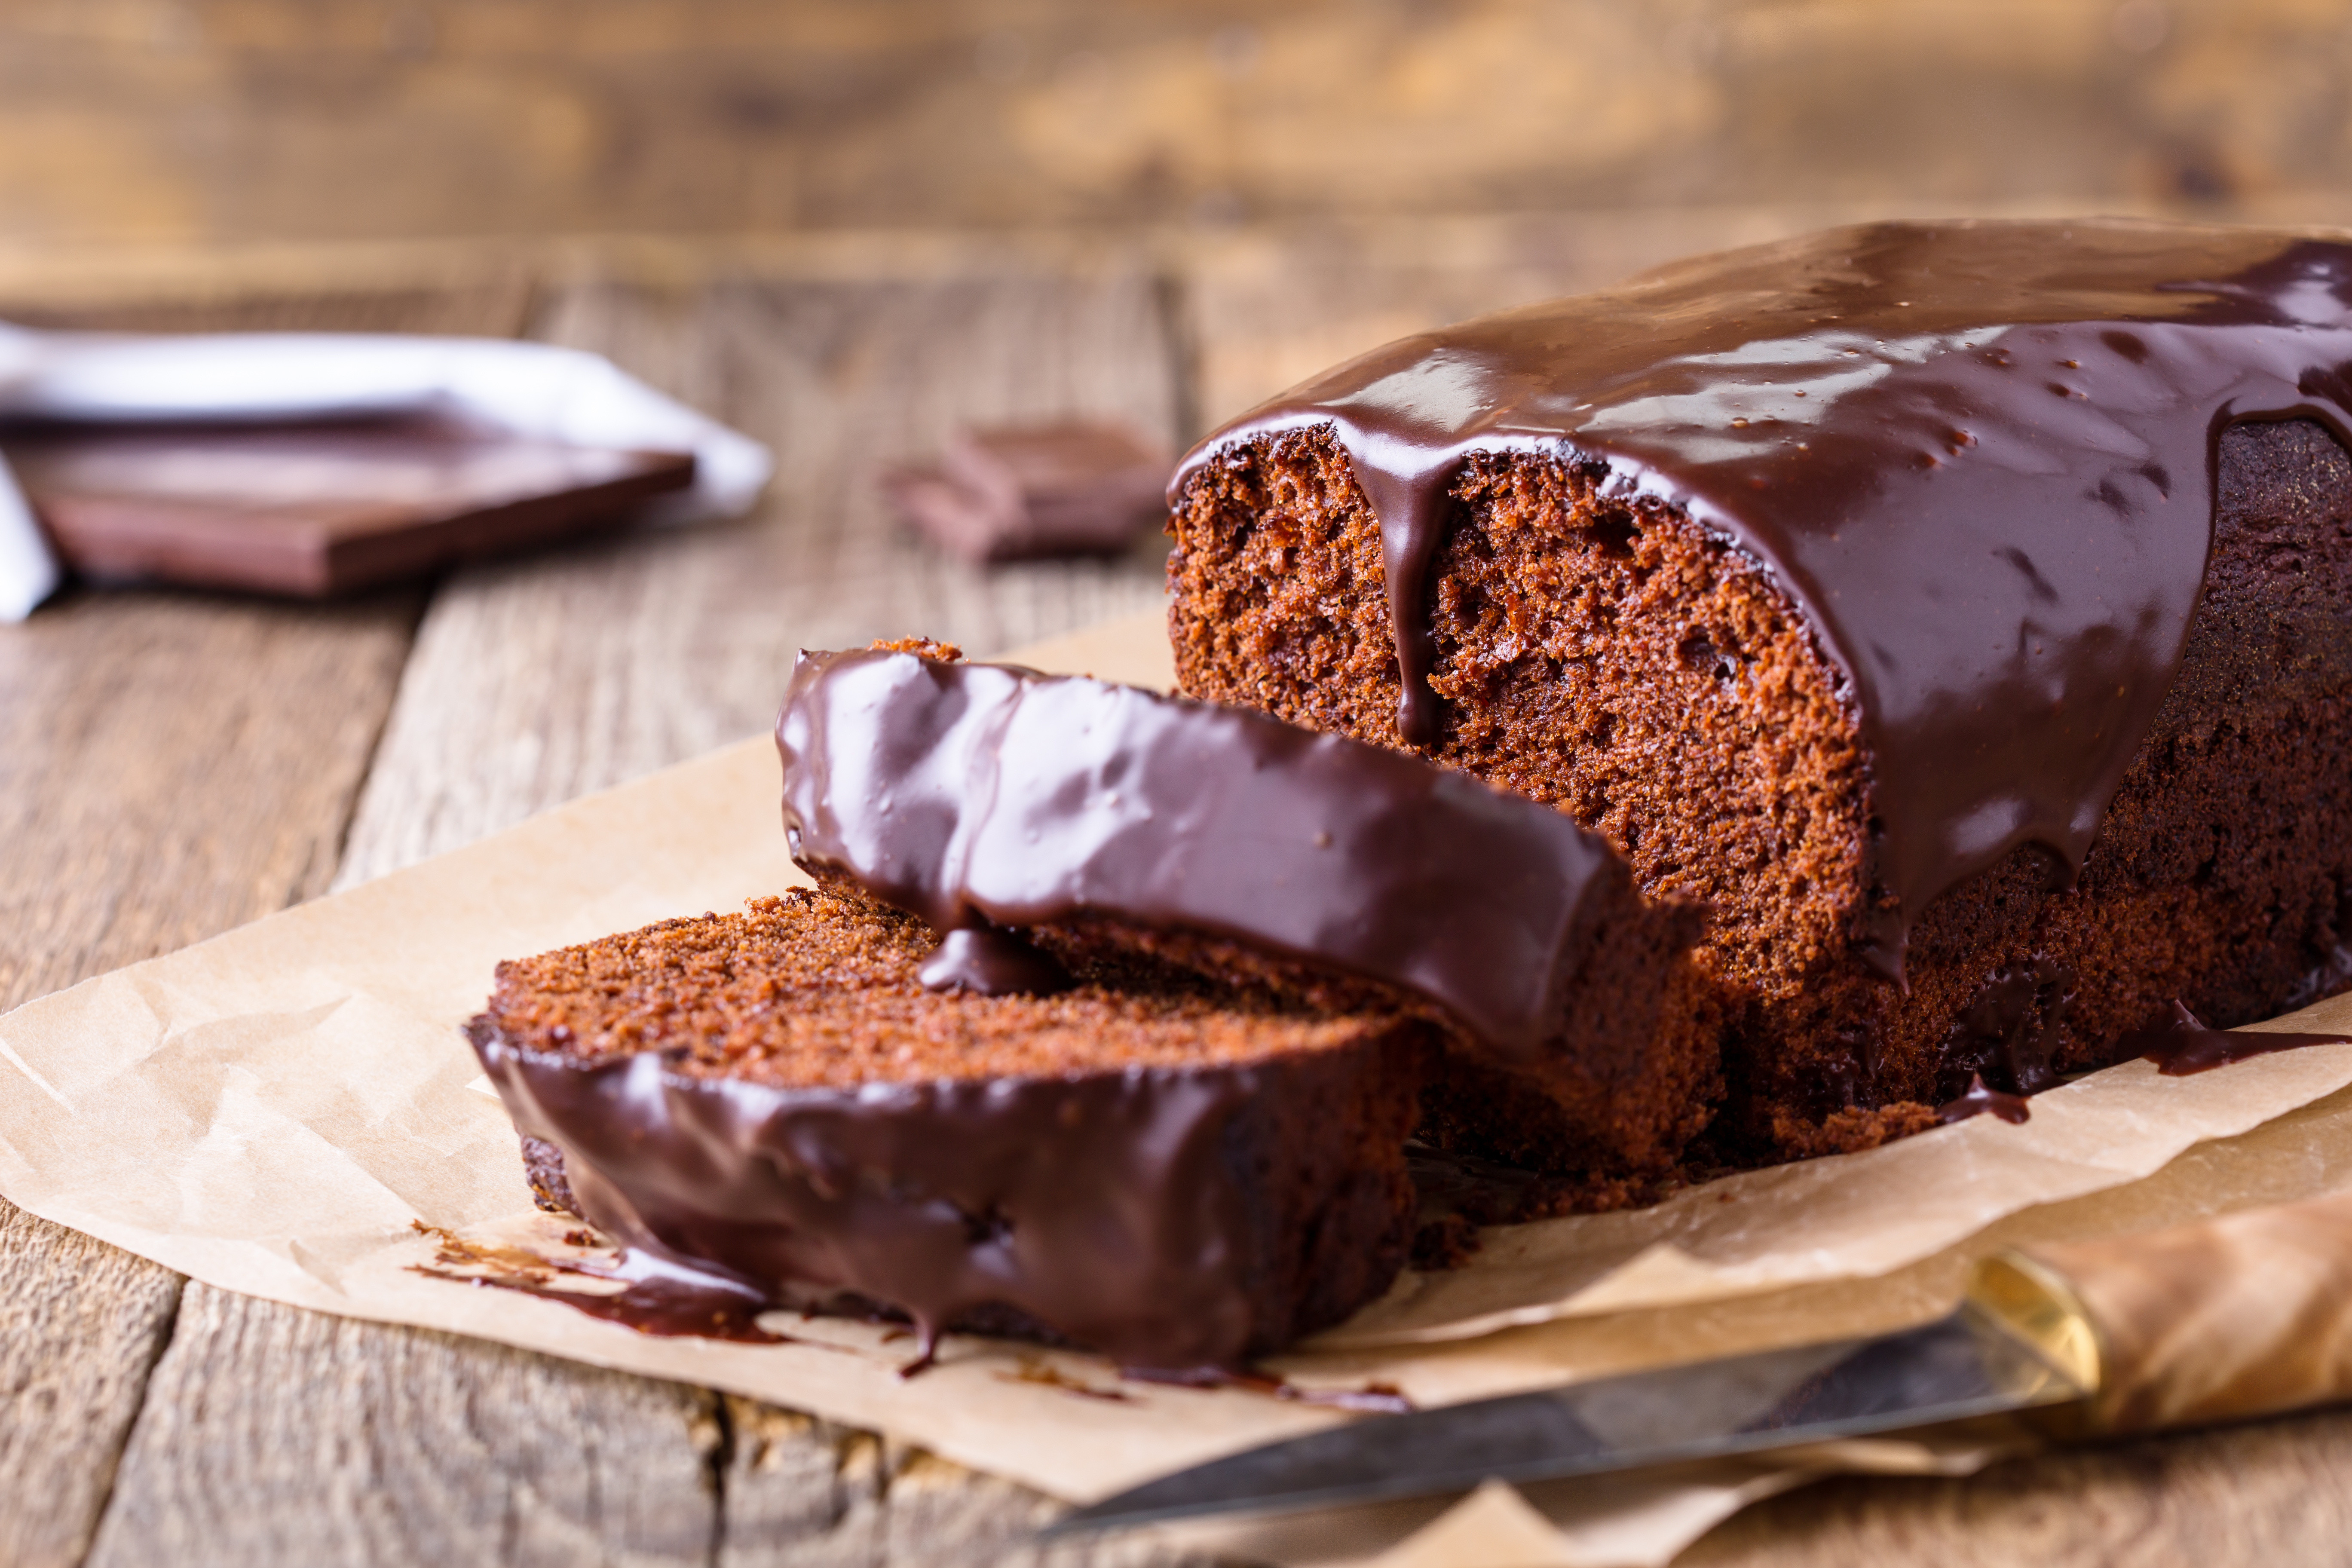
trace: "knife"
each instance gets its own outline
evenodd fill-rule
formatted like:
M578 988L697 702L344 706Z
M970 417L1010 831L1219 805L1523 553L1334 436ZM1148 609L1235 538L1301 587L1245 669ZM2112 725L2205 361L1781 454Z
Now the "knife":
M2001 1251L1977 1263L1961 1304L1943 1320L1890 1334L1763 1352L1382 1417L1259 1447L1163 1478L1066 1515L1042 1532L1046 1538L1213 1514L1280 1512L1468 1490L1487 1479L1520 1482L1602 1474L1866 1436L1884 1436L1988 1416L2019 1416L2057 1437L2117 1434L2256 1415L2352 1397L2352 1193L2134 1237Z

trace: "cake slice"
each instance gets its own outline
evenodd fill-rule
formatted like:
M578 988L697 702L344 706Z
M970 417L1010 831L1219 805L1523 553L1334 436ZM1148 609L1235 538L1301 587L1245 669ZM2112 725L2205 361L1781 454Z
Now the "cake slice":
M801 865L922 916L943 938L930 981L990 990L989 964L1036 963L1038 949L1080 966L1140 954L1244 986L1268 988L1332 1015L1403 1008L1443 1026L1449 1045L1432 1089L1425 1134L1454 1148L1591 1179L1590 1203L1622 1201L1629 1179L1663 1174L1702 1125L1718 1086L1717 1014L1686 954L1699 924L1694 908L1643 900L1620 856L1555 811L1394 752L1265 718L1089 679L957 661L928 644L800 656L779 721L788 841Z
M2175 1005L2233 1026L2309 998L2352 900L2352 245L2298 234L2115 222L1864 226L1679 264L1609 291L1505 313L1388 345L1279 397L1207 437L1175 482L1171 624L1183 690L1431 758L1551 805L1615 844L1647 892L1708 910L1698 961L1729 1011L1727 1139L1742 1159L1853 1149L1924 1126L1972 1080L2028 1092L2098 1064Z
M731 1277L783 1306L890 1308L912 1317L929 1345L950 1328L1042 1335L1086 1345L1139 1370L1230 1368L1339 1320L1383 1291L1405 1258L1415 1208L1404 1155L1432 1030L1395 1010L1328 1013L1134 960L1057 976L1058 990L990 995L928 989L917 974L935 942L921 921L852 893L822 889L754 900L743 914L680 920L500 965L489 1004L467 1032L523 1138L527 1171L543 1204L570 1210L632 1248Z

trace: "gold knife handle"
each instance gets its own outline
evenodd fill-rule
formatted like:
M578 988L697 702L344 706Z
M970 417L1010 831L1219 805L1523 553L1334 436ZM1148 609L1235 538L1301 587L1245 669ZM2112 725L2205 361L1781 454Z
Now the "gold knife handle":
M2069 1371L2094 1372L2097 1394L2088 1411L2093 1426L2111 1431L2133 1431L2255 1415L2352 1397L2352 1194L2344 1194L2119 1238L2044 1245L1984 1260L1970 1288L1971 1302L2028 1335Z

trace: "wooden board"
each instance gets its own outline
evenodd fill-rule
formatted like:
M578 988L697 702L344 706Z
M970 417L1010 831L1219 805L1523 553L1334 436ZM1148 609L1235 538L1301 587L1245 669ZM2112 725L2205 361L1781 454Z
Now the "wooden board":
M296 1311L190 1282L170 1346L155 1371L89 1562L127 1568L166 1563L352 1564L385 1563L702 1564L710 1556L721 1431L712 1396L702 1391L558 1362L488 1343Z
M0 1563L14 1568L68 1568L81 1561L112 1488L120 1451L146 1394L149 1375L171 1332L184 1281L167 1269L0 1203Z
M478 837L559 802L769 728L795 651L922 632L982 655L1159 603L1164 540L1149 539L1128 559L973 568L944 558L892 517L877 485L884 467L934 452L957 423L1105 414L1172 444L1175 427L1174 354L1160 292L1146 252L1115 249L1034 262L1001 256L975 273L870 282L739 273L671 283L588 278L551 291L535 326L549 340L611 354L627 370L775 446L779 474L764 507L747 523L628 538L519 566L469 572L449 582L429 612L353 829L341 880L362 879Z
M1502 205L1532 210L1898 197L1945 205L2063 196L2085 206L2153 199L2218 212L2268 193L2339 190L2351 138L2341 16L2312 0L1907 0L1902 5L1467 0L1445 5L1120 0L1088 5L1013 0L485 0L320 5L305 0L12 6L0 23L0 237L29 242L641 231L708 234L844 225L1215 224L1343 213L1423 216Z
M0 626L0 1008L251 920L325 890L407 655L422 597L396 593L321 611L200 594L71 594L23 626ZM0 1563L78 1563L86 1553L149 1375L171 1332L182 1281L169 1271L0 1205ZM230 311L241 323L343 325L350 318L290 288ZM434 318L493 331L516 297L491 291L465 317L436 299ZM121 319L85 295L58 309L61 325L117 326ZM378 295L359 288L341 295L353 317L398 321ZM215 324L192 308L190 325Z
M1843 1479L1789 1493L1736 1517L1678 1558L1678 1568L1882 1568L1903 1563L1982 1564L1986 1568L2169 1568L2172 1564L2257 1568L2345 1563L2352 1531L2352 1415L2339 1411L2014 1460L1967 1479Z
M664 286L589 279L552 293L540 321L546 336L613 353L625 367L777 445L782 478L753 523L620 541L454 578L429 612L350 837L341 878L351 880L474 837L557 802L765 727L794 649L933 629L982 651L1078 626L1158 600L1156 559L979 570L950 564L889 522L872 482L883 462L924 452L958 421L1106 412L1172 437L1172 359L1153 274L1134 253L1060 268L875 284L742 276ZM701 1406L679 1394L622 1398L614 1378L541 1358L314 1317L193 1289L152 1402L124 1460L98 1561L343 1562L498 1556L478 1521L538 1474L583 1464L614 1466L606 1489L648 1498L708 1459ZM880 1446L737 1400L723 1519L716 1490L694 1493L729 1562L919 1560L945 1542L1013 1538L1048 1506L1032 1494L920 1456L882 1461ZM623 1555L624 1542L579 1529L586 1503L547 1504L549 1539ZM594 1433L546 1430L583 1383L601 1390ZM470 1412L466 1445L446 1459L435 1401L462 1401ZM208 1399L226 1413L197 1421L180 1413ZM422 1521L436 1512L458 1521L432 1535ZM876 1465L835 1459L845 1443ZM629 1549L660 1562L668 1545Z
M955 420L1110 411L1174 437L1205 399L1184 369L1324 351L1311 346L1538 289L1570 247L1596 273L1720 231L1720 214L1675 228L1568 225L1256 238L1170 249L974 244L962 256L908 245L888 258L615 254L551 275L531 322L546 337L612 353L627 367L778 444L785 478L756 521L678 537L621 540L459 575L433 601L410 654L414 600L299 611L196 595L82 596L0 636L0 998L11 1002L489 831L535 809L764 727L793 647L914 629L945 633L982 653L1154 602L1154 561L978 572L946 565L889 525L869 484L875 465L919 453ZM765 1405L440 1336L326 1319L213 1291L19 1214L0 1216L0 1563L577 1562L888 1564L1029 1557L1018 1540L1051 1506L1028 1491L876 1438ZM2326 1414L2018 1462L1964 1481L1837 1481L1737 1518L1691 1553L1705 1564L1936 1561L2258 1564L2337 1558L2352 1498L2352 1417ZM252 318L341 324L294 295L270 296ZM1116 1542L1052 1553L1054 1564L1160 1560Z

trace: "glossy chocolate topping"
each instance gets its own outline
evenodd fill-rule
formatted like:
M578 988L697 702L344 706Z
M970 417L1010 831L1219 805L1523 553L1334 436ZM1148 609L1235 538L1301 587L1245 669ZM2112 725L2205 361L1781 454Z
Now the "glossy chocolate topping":
M2119 1048L2121 1058L2139 1057L2155 1062L2164 1076L2188 1076L2211 1070L2259 1056L2315 1045L2352 1043L2352 1038L2340 1035L2267 1030L2215 1030L2205 1026L2185 1006L2175 1001L2169 1020L2128 1037Z
M707 1273L716 1268L768 1300L814 1304L845 1292L906 1308L929 1342L971 1313L1009 1307L1130 1365L1173 1369L1234 1365L1268 1330L1253 1314L1253 1217L1224 1150L1259 1087L1258 1069L1244 1067L1208 1073L1154 1068L1083 1077L876 1084L852 1089L789 1089L672 1072L656 1052L586 1061L518 1048L486 1016L467 1034L520 1131L561 1145L571 1191L585 1218L618 1241Z
M876 898L918 913L944 933L976 922L1028 927L1094 913L1157 927L1208 931L1426 996L1500 1056L1528 1057L1558 1034L1564 999L1601 920L1630 898L1630 872L1605 845L1555 811L1411 757L1248 713L1080 679L876 651L800 656L779 722L787 832L797 860L848 873Z
M947 932L919 971L919 977L928 990L967 991L983 995L1048 994L1069 988L1074 979L1058 961L1014 933L991 927L957 929Z
M1676 505L1758 559L1791 595L1849 681L1872 763L1879 883L1895 900L1876 934L1882 962L1897 970L1907 921L1934 896L2032 841L2077 868L2176 671L2198 598L2212 526L2218 433L2235 421L2313 417L2346 439L2352 342L2352 244L2262 231L2123 221L1867 225L1684 262L1606 291L1490 316L1382 347L1282 395L1213 434L1185 459L1173 489L1243 441L1287 430L1327 426L1346 451L1382 532L1407 742L1428 748L1442 735L1443 704L1430 688L1429 568L1449 518L1448 489L1470 452L1529 453L1601 468L1612 490Z
M1990 1114L2010 1124L2022 1124L2030 1120L2030 1103L2027 1098L1990 1088L1979 1074L1973 1078L1968 1089L1958 1097L1940 1107L1937 1112L1938 1121L1948 1125L1985 1114Z

